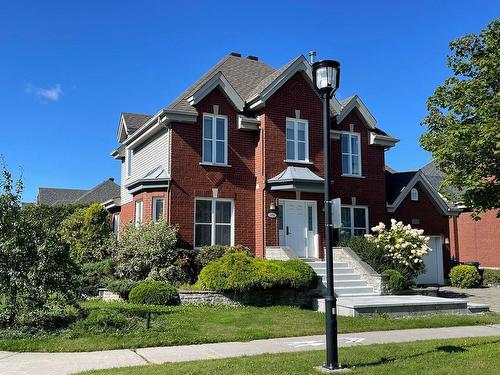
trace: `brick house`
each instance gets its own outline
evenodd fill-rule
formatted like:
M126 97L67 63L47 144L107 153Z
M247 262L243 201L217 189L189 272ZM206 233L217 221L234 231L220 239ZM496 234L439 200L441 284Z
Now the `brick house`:
M310 63L301 55L277 70L253 56L244 58L239 54L231 53L219 62L169 105L154 115L123 113L120 118L118 134L119 147L111 155L121 162L121 176L120 219L122 223L164 220L179 225L179 235L182 246L198 248L208 244L239 244L249 247L258 256L264 256L272 248L285 247L300 258L323 258L323 194L322 103L312 84ZM332 102L331 155L333 196L342 199L342 224L340 237L368 233L370 227L396 216L407 222L417 220L427 233L440 238L434 244L442 255L445 238L449 238L448 217L455 214L421 175L403 181L398 174L385 171L385 151L396 145L397 139L378 128L375 119L357 95L339 101L334 98ZM408 194L418 189L420 199L414 202ZM444 255L438 261L442 270Z

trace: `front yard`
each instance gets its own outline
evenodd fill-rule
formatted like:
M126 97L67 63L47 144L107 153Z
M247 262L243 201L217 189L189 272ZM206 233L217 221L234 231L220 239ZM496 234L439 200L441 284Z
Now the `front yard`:
M500 345L500 337L490 337L488 338L475 338L421 341L409 343L359 346L340 349L339 355L343 365L353 369L352 374L379 374L383 375L416 374L436 375L441 374L497 374L500 367L500 356L498 352ZM223 374L237 374L241 375L260 374L274 375L283 374L291 375L296 374L319 374L312 368L323 363L325 355L325 351L313 351L226 359L198 361L160 365L154 365L99 371L86 372L85 375L126 375L195 374L200 375Z
M111 349L148 347L235 341L248 341L258 339L311 335L324 333L324 315L313 311L281 306L262 308L250 307L177 306L155 307L125 303L108 303L97 301L82 302L88 313L87 318L81 319L66 329L54 332L33 334L7 330L0 330L0 350L14 351L61 352L91 351ZM339 333L386 330L456 326L481 325L500 323L500 315L491 313L482 315L441 315L405 318L376 317L372 318L360 317L338 317ZM147 311L152 311L149 331L147 327Z

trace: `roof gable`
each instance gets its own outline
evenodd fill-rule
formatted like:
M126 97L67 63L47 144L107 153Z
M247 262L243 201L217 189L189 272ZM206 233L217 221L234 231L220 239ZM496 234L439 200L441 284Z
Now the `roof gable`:
M190 96L187 100L189 104L193 106L197 104L207 95L211 92L217 87L219 87L233 104L238 111L243 111L245 102L243 100L236 91L226 78L222 72L217 72L212 78L207 81Z
M152 117L151 115L133 113L123 112L120 117L120 120L118 132L118 141L123 142L126 138L134 133Z
M95 203L93 202L101 203L120 196L120 187L112 179L108 179L98 185L92 189L88 191L77 199L76 199L74 203L80 204Z

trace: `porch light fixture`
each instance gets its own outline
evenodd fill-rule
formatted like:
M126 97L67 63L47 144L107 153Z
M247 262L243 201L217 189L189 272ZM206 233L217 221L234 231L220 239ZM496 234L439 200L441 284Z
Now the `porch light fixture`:
M332 246L333 230L331 213L332 211L332 203L330 191L330 147L331 143L330 136L330 100L339 86L340 74L340 63L333 60L325 60L312 63L312 68L313 82L321 97L323 102L323 134L324 168L324 208L326 265L327 285L325 300L326 342L326 361L323 366L323 370L330 371L341 370L338 359L337 315L337 303L334 292L333 259Z

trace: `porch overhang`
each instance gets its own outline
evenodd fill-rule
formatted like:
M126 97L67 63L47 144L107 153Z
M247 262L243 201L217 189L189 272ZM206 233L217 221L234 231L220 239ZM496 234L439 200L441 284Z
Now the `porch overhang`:
M271 191L291 191L314 192L321 193L324 189L323 185L325 180L305 167L288 166L286 169L276 176L266 181Z
M149 173L144 177L136 180L126 185L127 190L132 194L136 194L146 190L160 190L167 189L170 185L171 178L166 172L162 166L159 166Z

